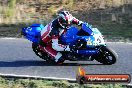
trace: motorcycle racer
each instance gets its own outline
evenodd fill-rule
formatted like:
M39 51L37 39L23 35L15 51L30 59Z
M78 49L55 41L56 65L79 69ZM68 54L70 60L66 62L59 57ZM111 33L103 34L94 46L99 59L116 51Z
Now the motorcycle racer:
M52 57L55 58L55 62L59 64L60 63L63 61L63 58L61 53L57 51L70 51L70 46L68 45L63 45L59 43L59 37L66 32L68 28L71 24L75 24L81 26L81 24L84 22L80 21L74 17L67 11L61 11L60 13L59 11L58 17L51 22L45 26L45 27L41 32L41 38L40 45L44 46L43 47L42 49L46 52Z

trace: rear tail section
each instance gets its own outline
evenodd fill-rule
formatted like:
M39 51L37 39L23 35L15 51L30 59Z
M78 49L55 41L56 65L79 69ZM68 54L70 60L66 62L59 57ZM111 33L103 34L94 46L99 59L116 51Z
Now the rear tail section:
M40 41L41 35L40 33L41 31L44 27L42 24L34 24L29 27L28 27L22 29L22 34L24 37L32 42L37 43Z

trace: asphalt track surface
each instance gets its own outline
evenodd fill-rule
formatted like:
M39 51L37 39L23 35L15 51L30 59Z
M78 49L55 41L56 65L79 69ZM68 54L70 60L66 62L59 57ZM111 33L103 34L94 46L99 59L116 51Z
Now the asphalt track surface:
M41 77L45 78L68 79L75 80L78 69L79 66L81 65L86 71L86 73L91 74L130 74L132 77L132 43L119 43L115 42L111 43L106 43L117 52L118 56L117 62L115 64L111 65L103 65L100 63L96 61L83 61L77 62L65 61L63 65L61 66L50 65L48 64L40 58L36 56L32 50L31 46L31 42L25 39L16 39L0 38L0 74L3 75L7 75L26 76Z

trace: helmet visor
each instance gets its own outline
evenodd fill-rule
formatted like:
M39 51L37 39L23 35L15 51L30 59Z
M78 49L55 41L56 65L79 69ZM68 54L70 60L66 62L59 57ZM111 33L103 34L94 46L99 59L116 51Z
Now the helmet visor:
M62 25L67 26L70 24L70 20L69 22L68 19L66 19L60 18L59 20Z

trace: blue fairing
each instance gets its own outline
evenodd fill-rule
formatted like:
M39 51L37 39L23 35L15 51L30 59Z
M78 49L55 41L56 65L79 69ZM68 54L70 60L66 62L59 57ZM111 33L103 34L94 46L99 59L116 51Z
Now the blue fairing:
M40 41L41 33L40 35L41 30L45 27L41 24L33 24L29 27L25 28L22 29L22 33L26 39L27 39L35 43L38 43Z
M78 52L78 54L87 55L92 55L97 53L97 50L78 50L77 54Z
M75 42L78 36L77 35L78 29L75 27L70 27L67 31L66 33L61 36L61 39L64 44L73 45Z
M87 25L89 24L84 23L82 26L82 29L79 30L78 28L74 27L70 27L66 33L61 36L61 40L63 43L64 44L69 45L73 46L72 45L76 44L78 39L82 39L82 40L86 41L87 45L86 47L88 48L85 50L78 50L77 54L78 52L78 54L87 55L92 55L97 53L97 50L94 49L90 50L88 49L94 48L96 44L95 45L95 40L96 40L94 36L92 35L96 34L100 33L100 32L94 29L93 31L91 27L92 26ZM78 33L81 33L81 35L78 35ZM83 31L83 32L80 31L84 30Z
M86 23L87 24L83 24L82 27L82 29L90 35L93 35L93 31L91 30L91 26Z
M92 42L95 41L95 38L92 36L93 32L88 26L84 24L83 26L82 24L82 29L79 30L78 28L74 27L73 26L68 29L66 33L61 36L61 40L64 44L71 45L75 44L76 42L76 40L81 39L85 39L86 41L89 40ZM81 30L87 31L86 32L90 35L88 36L78 36L77 33Z

